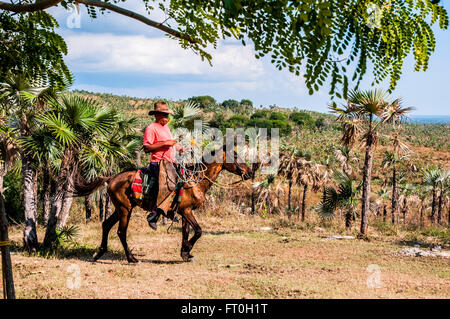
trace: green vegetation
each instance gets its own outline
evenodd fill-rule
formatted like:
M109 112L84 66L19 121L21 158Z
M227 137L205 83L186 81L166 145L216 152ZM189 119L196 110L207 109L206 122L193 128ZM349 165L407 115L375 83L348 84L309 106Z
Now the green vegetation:
M373 2L356 0L348 1L283 1L269 2L261 0L238 0L216 1L194 0L190 1L176 0L159 2L143 0L148 16L139 15L122 7L114 1L80 0L47 0L29 4L0 2L0 21L1 35L2 55L9 57L5 70L23 63L16 59L22 56L34 56L27 68L44 71L51 78L61 70L67 79L68 72L60 57L67 53L64 41L52 32L57 23L44 9L60 4L65 8L75 3L85 5L91 18L99 18L97 8L103 13L109 11L137 20L178 40L182 48L191 49L209 62L213 62L210 54L205 50L209 46L216 48L219 40L229 38L240 40L244 46L247 39L253 43L256 58L267 56L278 70L286 70L299 76L301 71L310 94L331 83L330 96L347 97L347 92L353 87L357 87L367 72L367 66L373 65L374 84L378 84L389 77L390 83L389 90L393 90L402 73L403 62L409 55L415 59L415 71L427 70L429 58L434 51L436 43L432 26L438 24L439 29L448 29L448 15L443 6L427 0L391 0L388 5L380 5L373 9ZM163 11L167 18L163 23L151 20L157 10ZM28 40L24 46L21 38L28 35ZM172 20L175 30L165 23ZM19 72L29 71L20 67Z

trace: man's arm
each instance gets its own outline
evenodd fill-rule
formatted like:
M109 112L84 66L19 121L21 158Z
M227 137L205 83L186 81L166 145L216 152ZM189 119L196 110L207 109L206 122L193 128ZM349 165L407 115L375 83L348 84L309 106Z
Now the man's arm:
M174 140L166 140L168 141L155 142L157 143L149 144L147 143L143 144L144 152L147 153L156 151L161 148L165 146L172 146L176 144L176 141Z

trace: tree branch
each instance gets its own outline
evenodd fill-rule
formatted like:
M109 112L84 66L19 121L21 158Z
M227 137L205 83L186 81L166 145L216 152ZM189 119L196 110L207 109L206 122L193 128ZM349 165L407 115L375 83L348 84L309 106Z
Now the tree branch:
M162 24L147 18L145 16L141 15L129 10L119 7L113 4L104 2L99 0L77 0L78 3L86 4L84 5L88 6L92 6L104 8L137 20L155 28L156 28L173 36L187 41L192 44L198 43L199 41L192 38Z
M0 1L0 9L7 11L10 11L18 13L25 12L31 12L40 11L56 5L62 1L63 0L42 0L32 4L16 4Z

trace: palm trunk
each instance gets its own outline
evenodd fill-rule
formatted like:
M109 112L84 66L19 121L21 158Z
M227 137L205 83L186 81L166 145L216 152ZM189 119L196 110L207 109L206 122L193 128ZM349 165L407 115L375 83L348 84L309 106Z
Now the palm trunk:
M438 204L437 221L440 225L441 224L442 214L442 204L443 190L441 185L439 200L438 199Z
M450 227L450 206L448 209L448 227Z
M402 209L403 219L404 219L403 221L405 225L406 223L406 218L407 206L407 202L406 195L403 201L403 205Z
M57 228L60 229L64 228L67 222L67 221L72 204L73 200L72 192L68 191L64 193L64 197L62 203L61 209L59 214L58 215L58 219Z
M13 279L12 266L10 252L10 247L7 245L1 245L2 265L2 270L3 286L5 294L4 298L11 299L15 299L15 292ZM3 198L3 169L0 173L0 231L0 241L8 243L9 241L8 230L8 226L5 208Z
M370 124L369 133L366 142L366 148L365 161L363 175L363 185L362 200L361 223L361 227L360 232L363 236L367 234L368 223L369 201L371 183L372 168L373 152L373 138L374 138L371 126Z
M291 211L291 194L292 184L292 180L289 180L288 189L288 216L290 219Z
M105 221L111 215L112 211L112 202L109 195L106 192L105 209Z
M84 202L85 207L86 219L86 223L87 223L91 220L92 212L92 203L89 195L85 196L85 204Z
M435 221L435 214L436 198L436 185L433 185L433 189L432 204L432 209L430 217L432 223L436 222Z
M99 202L99 218L101 222L103 221L104 211L104 204L103 195L104 194L100 193Z
M254 162L252 165L252 174L251 181L252 185L251 190L252 188L251 199L251 214L254 215L256 211L255 207L256 203L256 190L254 186L255 179L256 165Z
M392 186L392 224L395 224L395 215L397 203L397 198L396 179L396 170L395 163L393 167Z
M425 203L424 205L425 200L424 199L421 203L420 216L420 226L423 226L424 223L423 214L425 207Z
M351 227L353 212L352 210L347 210L347 212L345 214L345 226L347 230L351 228Z
M304 184L303 196L302 201L302 209L301 213L302 217L302 222L304 222L305 218L306 202L306 198L308 186L307 184Z
M36 249L38 245L38 241L36 229L37 223L37 208L36 195L37 175L35 170L32 166L31 160L27 154L23 153L22 156L22 167L23 189L24 210L25 224L25 228L23 232L23 240L24 248L29 252Z
M52 204L51 209L44 240L43 244L44 248L49 249L53 248L56 238L56 230L58 219L58 215L62 207L64 198L64 194L68 191L69 185L70 168L72 156L72 152L70 148L66 148L64 152L60 170L58 174L57 183L55 193L52 200Z
M44 169L43 174L43 194L42 198L43 202L43 218L46 224L48 221L50 212L51 204L51 186L50 173L50 169L47 163Z

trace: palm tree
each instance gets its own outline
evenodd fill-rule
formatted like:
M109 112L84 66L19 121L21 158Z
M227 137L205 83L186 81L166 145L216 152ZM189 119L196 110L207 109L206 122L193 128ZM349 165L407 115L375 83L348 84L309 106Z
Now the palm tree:
M285 145L283 149L287 150L280 155L280 164L278 170L279 174L289 180L288 206L290 210L290 198L292 183L296 183L298 185L303 186L303 193L301 207L302 222L305 220L306 204L306 197L308 189L311 185L313 191L317 192L327 179L328 175L326 168L322 166L306 160L298 149L292 146Z
M432 188L432 198L431 211L430 220L434 223L436 218L435 217L435 212L437 196L437 188L439 184L441 178L441 174L440 170L435 168L436 167L428 167L424 170L423 175L423 184Z
M408 200L410 195L413 194L414 190L414 189L413 185L409 184L407 184L400 186L401 194L401 196L399 197L399 201L402 202L401 210L403 217L403 223L406 224L406 215L408 211Z
M306 204L306 198L308 186L311 186L312 190L316 192L325 184L328 179L328 173L326 169L320 165L316 164L311 164L309 165L303 165L297 180L297 184L303 185L303 192L301 210L302 222L306 221L305 220Z
M51 209L44 241L44 248L52 248L56 239L56 231L59 214L65 211L70 204L70 199L72 196L71 189L77 169L81 161L80 157L93 143L96 134L106 135L113 126L116 119L116 112L99 106L92 100L74 96L63 95L60 99L53 99L49 101L51 108L36 119L48 129L50 135L61 144L62 148L61 165L58 173L56 189L53 197Z
M390 138L392 145L393 151L385 151L384 157L382 163L382 167L385 169L391 166L392 170L392 195L391 199L392 217L392 223L395 224L395 215L397 207L398 196L397 185L398 180L397 177L397 164L402 162L402 161L410 156L411 152L409 147L404 143L400 140L398 129Z
M383 222L387 221L386 220L387 212L387 202L389 199L389 192L386 188L382 188L377 192L375 193L380 197L381 203L381 205L383 213Z
M415 189L415 193L418 198L420 201L419 225L422 227L424 224L424 213L426 209L426 202L429 195L429 189L427 189L427 186L418 184Z
M440 225L441 223L442 217L443 199L445 191L449 188L450 172L450 170L440 170L440 177L439 179L440 193L438 202L438 206L437 221Z
M23 240L24 248L30 251L37 248L38 242L36 229L37 221L37 173L36 160L25 147L22 147L22 142L31 136L36 128L36 123L35 118L38 113L43 111L45 104L44 102L47 97L55 95L56 89L49 87L44 87L42 79L31 80L26 74L22 73L17 74L9 73L5 78L5 82L0 85L0 93L3 106L11 127L18 132L17 140L15 146L20 156L22 164L23 192L24 204L25 226Z
M359 160L356 156L351 155L352 151L351 148L350 148L346 146L342 146L338 145L337 148L334 153L334 156L336 159L340 164L343 172L347 174L348 175L352 175L354 174L353 169L353 164L358 164Z
M101 176L110 176L124 169L134 167L133 159L136 157L136 153L138 149L142 144L140 137L136 135L134 129L137 119L132 117L129 118L122 115L117 115L117 119L112 128L108 131L106 135L98 133L93 136L91 144L82 146L80 153L80 171L83 172L83 177L89 181ZM108 195L105 191L101 191L99 196L100 219L103 220L103 211L105 210L104 215L106 219L111 212L111 203ZM92 212L92 204L89 196L85 196L86 221L90 220Z
M258 194L258 202L256 205L258 209L263 211L264 214L273 213L276 208L274 204L275 200L272 197L274 193L280 190L279 185L274 187L275 183L275 175L268 175L266 179L259 183L255 183L252 187L254 187Z
M348 146L354 144L359 137L365 142L365 158L362 183L363 187L362 200L361 225L360 231L362 235L366 235L368 224L369 199L372 173L372 165L374 150L377 143L379 131L385 123L399 124L401 119L413 108L410 107L402 108L400 99L390 102L386 93L378 89L365 91L354 91L350 92L347 102L344 108L339 108L334 102L330 107L332 111L338 115L338 121L342 122L343 132L342 141L344 145Z
M346 173L344 172L335 171L333 178L337 184L337 188L331 187L326 187L324 188L322 200L318 207L318 213L323 218L330 218L334 217L337 210L344 212L345 216L345 223L346 229L349 229L357 206L357 196L359 192L359 188L356 180Z
M176 105L171 105L171 109L173 110L174 114L170 116L169 124L171 128L184 128L191 132L194 130L195 121L202 120L202 132L206 131L209 127L209 122L205 120L202 116L202 111L196 102L189 101L184 103Z

